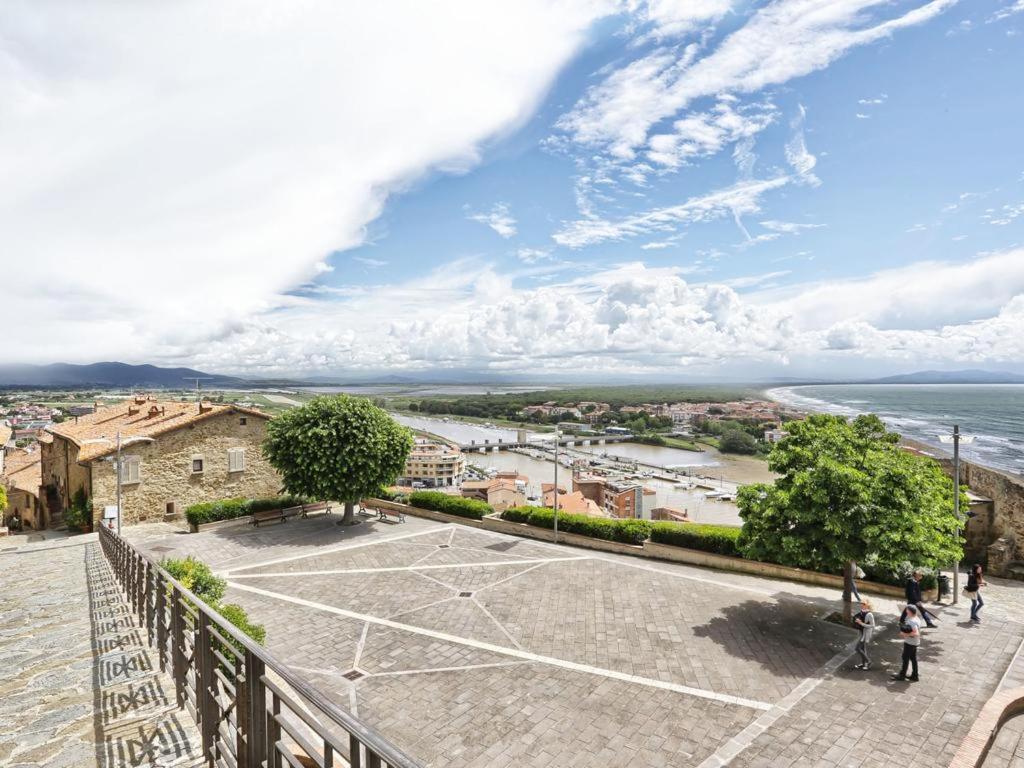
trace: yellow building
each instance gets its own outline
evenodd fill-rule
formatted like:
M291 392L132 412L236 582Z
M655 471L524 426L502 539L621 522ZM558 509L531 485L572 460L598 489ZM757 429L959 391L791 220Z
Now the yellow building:
M460 449L456 446L417 436L403 472L397 481L397 485L418 488L433 488L454 487L461 484L465 468L465 461Z

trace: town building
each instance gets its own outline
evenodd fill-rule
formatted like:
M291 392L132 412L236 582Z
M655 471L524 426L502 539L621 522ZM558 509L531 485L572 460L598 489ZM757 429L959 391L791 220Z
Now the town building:
M495 477L484 480L464 481L461 486L462 497L481 500L487 502L496 512L502 512L511 507L526 505L526 493L528 478L515 472L499 472Z
M457 446L423 437L417 437L407 460L403 473L397 480L397 485L415 488L439 488L460 486L465 470L465 460L461 451Z
M594 502L610 517L651 519L651 511L655 503L656 492L633 482L602 477L579 475L573 477L573 490L578 491L586 498Z
M558 488L558 509L560 513L589 515L595 517L610 517L595 501L585 497L578 489L568 493L565 489ZM555 508L555 484L545 483L542 486L542 502L545 507Z
M778 442L787 436L788 436L788 432L782 429L774 428L765 430L764 437L765 442L772 444Z
M5 450L0 446L0 455L5 453L0 468L0 481L7 495L8 505L3 515L4 520L0 525L9 525L11 520L15 518L20 519L22 529L40 529L46 527L40 503L41 471L40 451L37 446L27 450L23 449Z
M191 504L233 497L265 497L279 494L282 484L280 476L264 457L261 448L270 416L259 411L203 402L162 402L139 396L130 400L97 409L94 413L67 420L50 428L51 442L40 442L42 484L46 491L47 525L59 525L79 489L92 501L94 526L103 516L106 508L116 509L118 478L115 457L119 435L122 443L120 474L123 524L160 520L169 515L179 515Z

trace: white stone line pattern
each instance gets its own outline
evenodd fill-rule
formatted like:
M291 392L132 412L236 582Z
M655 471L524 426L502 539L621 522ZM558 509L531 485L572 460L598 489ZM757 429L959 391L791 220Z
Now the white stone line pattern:
M474 597L470 599L493 623L517 649L522 650L522 646L507 630L487 609L487 608Z
M448 597L430 602L426 604L403 610L389 615L385 618L392 619L407 614L412 613L444 603L459 599L457 596L453 595Z
M786 696L719 747L714 753L701 762L697 768L722 768L728 764L752 744L754 740L768 729L818 686L826 677L834 673L853 652L858 641L854 640L838 652L819 669L814 677L806 678Z
M767 711L773 706L769 703L700 689L664 681L632 675L526 651L501 646L377 617L241 584L232 584L237 589L249 592L360 621L366 621L383 626L437 639L446 642L458 644L529 661L539 662L560 668L654 688L671 691L713 701Z
M413 575L418 576L453 592L460 591L455 588L441 581L428 574L420 572L419 570L413 570L409 572L413 574Z
M285 572L277 572L253 574L226 574L232 580L238 579L296 577L308 577L328 575L385 573L392 572L434 570L502 566L509 565L528 565L591 559L587 556L568 556L558 558L536 559L503 560L497 561L448 564L433 564L372 568L334 569L315 571Z
M424 530L406 534L400 534L371 541L350 543L306 553L284 557L238 567L238 569L247 569L268 566L313 557L379 544L392 542L404 539L431 534L446 530L446 524ZM234 577L231 573L233 569L218 571L219 575Z
M770 597L775 597L778 591L747 586L716 580L651 566L600 556L593 556L589 558L636 569L644 570L660 574L734 590L752 593ZM759 578L754 575L750 578Z
M507 662L500 662L448 667L390 671L386 672L367 673L365 677L401 676L445 672L456 672L466 670L506 667L511 666L517 666L535 663L530 661L511 661Z
M353 669L357 669L364 649L370 625L368 622L364 623L361 635L357 645L352 666Z
M542 561L528 568L480 588L475 591L479 592L485 589L489 589L524 575L529 572L538 568L552 561ZM578 558L570 558L575 560L577 559L582 560L591 559L586 557L582 557Z

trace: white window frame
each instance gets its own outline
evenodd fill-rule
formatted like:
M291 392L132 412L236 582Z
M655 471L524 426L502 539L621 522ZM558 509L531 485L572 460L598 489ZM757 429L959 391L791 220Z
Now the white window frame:
M190 463L190 474L195 475L200 475L205 473L205 459L203 455L197 454L191 456ZM197 461L201 462L202 469L196 470L195 465L196 460Z
M237 447L228 449L228 473L237 473L244 472L246 468L245 448L241 447Z
M120 469L120 481L122 485L129 484L137 484L141 482L141 457L134 455L122 455Z

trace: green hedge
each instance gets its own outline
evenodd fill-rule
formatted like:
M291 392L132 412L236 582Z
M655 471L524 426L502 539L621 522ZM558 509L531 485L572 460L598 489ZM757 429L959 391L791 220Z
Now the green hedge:
M650 539L654 542L736 557L741 557L737 544L741 527L693 523L655 522L652 527Z
M186 519L192 525L196 525L247 516L256 512L286 508L308 503L310 501L299 496L283 495L283 496L254 499L232 498L192 505L185 510Z
M416 507L478 520L493 512L493 508L485 502L451 495L436 491L415 491L409 495L409 502L412 506Z
M559 513L558 518L559 531L629 544L640 544L650 536L651 523L645 520L631 519L600 518L586 515ZM554 513L552 509L544 507L512 507L502 513L502 518L509 521L525 523L538 527L554 529Z

